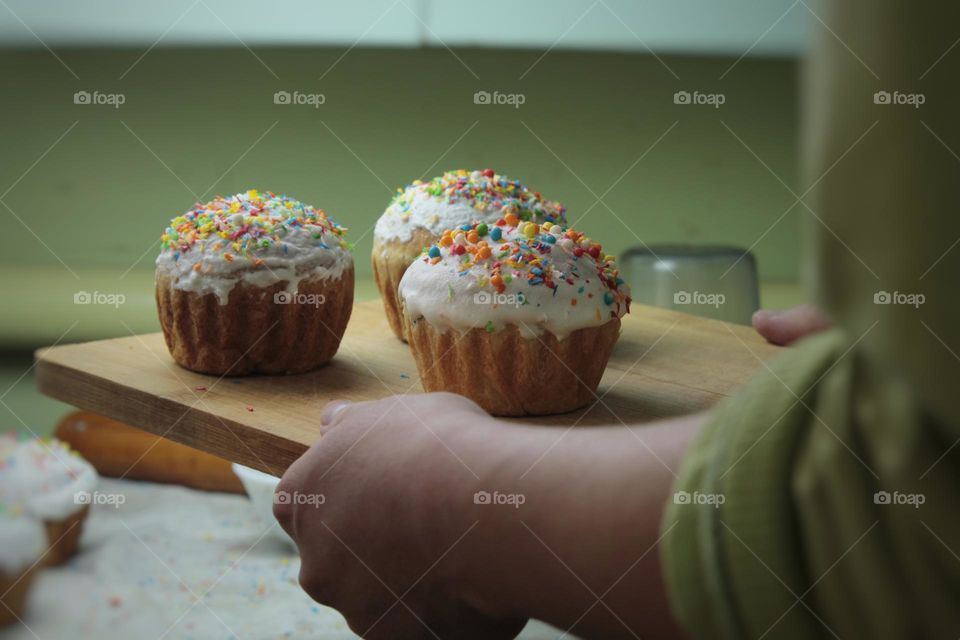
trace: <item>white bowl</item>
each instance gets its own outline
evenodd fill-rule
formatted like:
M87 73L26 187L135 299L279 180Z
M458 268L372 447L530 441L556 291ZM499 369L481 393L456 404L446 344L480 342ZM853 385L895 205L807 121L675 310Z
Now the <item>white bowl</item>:
M233 463L232 469L243 485L257 515L266 523L274 523L268 535L295 546L293 541L285 531L277 524L273 514L274 493L280 479L252 468Z

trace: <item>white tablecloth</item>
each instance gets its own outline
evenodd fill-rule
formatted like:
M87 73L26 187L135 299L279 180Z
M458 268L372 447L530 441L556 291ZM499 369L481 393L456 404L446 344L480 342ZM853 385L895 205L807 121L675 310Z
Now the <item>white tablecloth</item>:
M265 532L277 523L260 520L244 496L202 492L167 485L103 479L99 488L100 494L122 496L122 505L94 504L87 520L79 554L63 567L42 569L33 584L23 625L16 623L0 631L3 640L45 640L95 638L104 640L217 639L255 640L281 638L356 638L337 611L315 604L298 587L299 560L293 549ZM520 637L530 639L558 638L559 631L532 621Z

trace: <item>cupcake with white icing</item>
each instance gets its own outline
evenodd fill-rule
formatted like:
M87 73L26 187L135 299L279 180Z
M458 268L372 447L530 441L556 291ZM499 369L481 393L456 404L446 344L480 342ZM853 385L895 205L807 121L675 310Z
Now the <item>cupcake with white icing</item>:
M165 340L174 360L183 367L206 374L243 375L254 373L280 374L306 372L329 361L335 355L353 308L354 268L349 246L344 237L346 229L333 222L325 212L289 197L253 190L226 198L220 196L173 219L162 236L162 250L156 262L156 298Z
M521 183L487 169L482 171L450 171L428 182L418 180L398 191L376 224L372 257L374 276L382 297L390 326L397 336L404 340L401 312L396 289L406 269L424 249L437 241L444 230L478 222L491 225L509 213L522 221L565 223L565 209L561 204L545 200L540 194Z
M38 564L47 545L45 532L41 523L21 512L15 512L5 505L0 504L0 626L5 626L23 618L27 596Z
M22 512L43 523L46 533L43 540L49 547L44 562L53 565L60 564L73 555L78 548L83 526L98 480L98 473L88 462L62 442L55 439L46 440L36 439L17 441L11 433L0 436L0 503L6 511Z
M621 278L613 257L604 254L600 244L563 225L522 221L511 213L493 223L466 224L446 232L407 269L398 287L407 335L425 391L451 391L471 398L494 415L538 415L569 412L591 402L620 331L620 318L629 311L630 290Z

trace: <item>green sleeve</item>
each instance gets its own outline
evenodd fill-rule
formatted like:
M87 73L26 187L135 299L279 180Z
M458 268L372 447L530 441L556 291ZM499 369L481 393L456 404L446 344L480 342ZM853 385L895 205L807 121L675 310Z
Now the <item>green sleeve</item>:
M960 551L960 521L957 517L952 492L957 485L957 456L938 457L951 445L938 437L940 430L914 401L908 388L889 379L880 380L862 370L861 361L839 330L811 339L784 356L717 411L691 448L664 519L664 565L674 613L694 638L957 637L960 633L960 609L955 604L960 582L960 562L951 547Z

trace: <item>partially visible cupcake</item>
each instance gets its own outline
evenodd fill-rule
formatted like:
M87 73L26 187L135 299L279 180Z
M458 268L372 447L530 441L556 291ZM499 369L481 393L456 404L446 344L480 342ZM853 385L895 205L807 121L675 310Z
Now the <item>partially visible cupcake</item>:
M354 269L349 245L344 238L346 229L331 221L323 210L306 205L290 197L252 190L226 198L219 197L174 218L162 236L162 250L156 262L156 299L165 340L174 360L187 369L215 375L284 374L305 372L326 363L335 355L353 308Z
M428 182L417 180L403 189L399 189L375 227L372 257L374 277L381 294L390 326L397 336L404 339L400 305L397 296L398 285L406 269L424 249L437 242L443 230L477 222L492 224L509 213L521 221L565 223L565 209L560 203L545 200L540 194L521 183L488 169L481 171L452 170Z
M494 415L539 415L569 412L591 402L620 331L620 318L629 311L630 291L620 276L612 256L604 255L600 244L571 229L553 223L523 222L509 213L494 224L467 224L447 232L406 270L399 287L407 335L425 391L451 391L471 398Z
M23 618L26 605L27 596L39 563L46 546L46 536L43 526L36 520L22 513L10 511L5 505L0 504L0 626L5 626Z
M97 487L98 475L93 466L59 440L31 439L18 442L11 433L0 436L0 504L15 506L44 524L49 549L45 558L46 563L52 565L61 564L73 555L78 547L92 494Z

